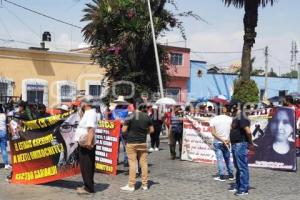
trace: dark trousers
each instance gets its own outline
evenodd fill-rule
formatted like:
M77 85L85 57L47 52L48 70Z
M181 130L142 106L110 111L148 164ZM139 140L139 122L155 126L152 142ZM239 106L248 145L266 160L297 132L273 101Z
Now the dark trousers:
M174 158L176 157L176 144L178 141L179 145L179 157L181 157L182 147L182 134L171 134L170 151L171 157Z
M85 190L86 190L89 192L94 193L94 180L95 162L95 148L94 148L91 150L81 147L79 147L79 156L80 168L83 180Z
M154 148L156 147L159 148L160 142L160 136L161 128L155 128L155 129L154 133L150 134L151 140L151 147Z
M240 192L248 192L249 186L249 178L248 159L248 143L246 142L242 142L238 143L232 144L232 152L234 165L236 169L236 189Z

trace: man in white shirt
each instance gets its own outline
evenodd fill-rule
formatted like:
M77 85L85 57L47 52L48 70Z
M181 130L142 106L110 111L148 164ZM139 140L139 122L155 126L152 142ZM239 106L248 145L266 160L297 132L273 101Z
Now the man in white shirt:
M79 144L79 157L80 167L84 185L83 187L77 188L77 194L90 194L95 192L94 187L94 182L95 160L95 141L94 143L95 130L97 126L97 115L96 111L92 107L93 101L93 97L89 96L83 98L81 102L81 106L83 113L83 115L80 121L75 134L75 139Z
M214 180L223 181L227 180L226 179L224 167L224 160L226 165L229 180L234 180L233 171L233 167L230 158L230 150L229 139L232 121L232 119L228 114L228 110L225 106L222 108L222 112L221 115L216 116L211 119L210 124L212 128L212 134L214 138L213 144L217 160L218 172L218 176L214 178Z

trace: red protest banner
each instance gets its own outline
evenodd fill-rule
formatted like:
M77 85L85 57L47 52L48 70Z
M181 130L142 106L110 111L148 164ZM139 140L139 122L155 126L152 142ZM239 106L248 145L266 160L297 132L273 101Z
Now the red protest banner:
M80 172L78 156L77 143L73 140L75 132L74 128L72 128L79 119L79 115L73 114L70 112L65 114L55 115L50 117L24 122L20 125L20 130L14 132L14 137L10 137L10 143L12 166L12 177L9 183L22 184L40 184L54 181L79 174ZM14 121L14 123L18 123L18 121Z
M119 120L110 121L106 120L104 121L99 121L98 123L98 127L96 130L96 134L95 138L96 140L96 171L104 173L109 174L117 175L117 163L118 153L119 139L121 123Z

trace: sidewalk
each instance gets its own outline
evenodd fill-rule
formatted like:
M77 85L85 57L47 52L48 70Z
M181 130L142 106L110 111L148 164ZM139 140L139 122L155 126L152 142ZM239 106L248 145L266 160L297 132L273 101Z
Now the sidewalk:
M162 200L166 199L175 200L206 200L222 200L241 199L236 197L230 192L226 191L232 182L230 181L222 182L214 181L212 177L216 172L216 166L207 164L195 163L177 160L173 161L169 159L169 151L167 143L163 142L161 151L149 154L150 186L150 191L142 191L140 188L141 184L139 179L138 190L132 193L124 192L120 192L120 186L124 186L128 182L128 177L125 173L127 169L124 169L122 165L119 168L119 172L118 176L111 176L97 173L95 175L96 189L97 193L91 196L78 196L75 191L76 187L81 185L81 175L43 185L13 185L6 182L5 178L8 173L8 170L0 169L0 200L40 200L81 199L122 200ZM275 200L279 199L292 200L300 199L300 173L286 172L262 169L250 168L250 175L251 188L249 195L241 198L243 199L260 200L270 199Z

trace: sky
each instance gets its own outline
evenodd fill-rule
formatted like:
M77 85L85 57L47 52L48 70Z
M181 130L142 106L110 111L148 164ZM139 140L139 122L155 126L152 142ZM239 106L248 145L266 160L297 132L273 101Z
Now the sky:
M196 60L207 61L209 67L213 66L226 67L232 64L240 62L241 53L212 54L203 52L241 52L243 43L243 17L244 13L243 9L238 9L231 7L225 7L221 0L175 0L179 10L176 11L171 5L167 7L175 13L179 13L185 11L192 11L207 21L207 23L190 18L182 18L186 30L187 40L188 41L184 42L177 30L166 33L165 36L159 38L159 42L174 46L185 46L191 49L191 59ZM43 31L49 31L52 36L51 49L58 51L67 51L71 49L78 48L84 41L80 29L56 22L12 5L2 0L2 6L0 3L0 46L6 46L20 48L27 48L30 46L38 46L40 42ZM278 0L272 7L260 8L256 42L253 49L261 49L268 46L270 55L269 60L269 65L276 73L281 74L290 71L291 47L292 41L296 41L300 46L300 26L296 24L300 16L300 0ZM83 27L85 23L79 22L83 15L82 10L90 0L9 0L29 8L73 24L77 26ZM252 52L256 59L253 67L259 69L264 69L264 52L260 50ZM20 42L2 41L4 40L12 40Z

